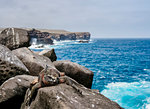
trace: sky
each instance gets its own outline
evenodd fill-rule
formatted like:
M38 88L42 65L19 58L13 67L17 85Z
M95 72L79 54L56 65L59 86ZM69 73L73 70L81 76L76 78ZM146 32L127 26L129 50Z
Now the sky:
M150 38L150 0L0 0L0 27L4 28L7 27L26 27L33 28L56 29L62 29L74 32L91 32L92 37L103 38Z

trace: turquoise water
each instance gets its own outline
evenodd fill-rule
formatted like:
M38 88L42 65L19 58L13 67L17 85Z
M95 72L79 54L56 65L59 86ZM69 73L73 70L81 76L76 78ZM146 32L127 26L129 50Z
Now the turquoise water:
M58 60L70 60L74 62L78 63L88 68L94 72L94 78L92 88L95 89L99 89L102 94L115 101L121 105L123 107L127 109L150 109L150 39L91 39L93 40L88 43L79 43L76 41L69 41L55 42L55 45L45 47L48 48L55 48L56 53L58 58ZM41 49L33 49L36 50L43 50Z

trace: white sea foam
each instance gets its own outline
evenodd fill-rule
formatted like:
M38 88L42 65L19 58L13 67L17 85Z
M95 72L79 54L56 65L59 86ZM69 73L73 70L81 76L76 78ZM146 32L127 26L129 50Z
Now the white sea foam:
M142 109L150 109L150 97L146 99L145 101L146 103L145 102L141 108Z
M150 72L150 69L143 69L144 71L149 72Z
M54 44L61 43L66 43L70 42L74 42L76 41L68 40L58 41L54 40L53 42Z
M37 38L32 38L30 43L32 44L30 45L36 45L37 43Z
M106 90L105 88L101 93L111 99L117 102L123 107L129 109L136 109L140 108L145 109L150 109L150 82L144 81L140 82L135 82L129 83L123 82L111 83L106 86Z
M150 104L147 104L146 107L146 109L150 109Z
M87 44L85 43L79 43L79 41L77 40L71 40L57 41L55 40L53 41L54 45L47 45L43 44L43 46L37 45L36 42L37 44L37 40L33 38L31 42L32 45L28 48L31 49L35 49L39 50L48 49L54 48L55 49L60 48L64 48L71 47L72 44L78 44L82 45L83 44ZM92 41L89 41L90 44Z

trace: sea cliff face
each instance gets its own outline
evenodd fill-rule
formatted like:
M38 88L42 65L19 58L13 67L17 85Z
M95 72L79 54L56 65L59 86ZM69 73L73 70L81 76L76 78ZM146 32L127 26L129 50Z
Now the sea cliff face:
M47 32L42 32L38 30L34 29L28 31L28 35L30 38L30 43L32 44L33 41L31 40L35 39L36 40L35 44L53 44L53 40L49 37L49 33Z
M91 35L89 32L75 32L61 31L54 31L50 30L52 31L48 30L42 30L38 29L40 30L33 29L31 30L29 30L28 33L30 37L34 38L38 38L37 41L41 40L42 38L45 39L50 39L59 41L64 40L89 40ZM52 42L47 42L50 43ZM45 41L44 43L46 43Z
M66 32L62 33L50 33L50 38L51 38L58 41L63 40L89 40L90 38L90 33L88 32Z
M63 30L56 30L40 29L30 29L14 28L8 28L4 29L0 29L1 34L0 35L0 44L6 45L7 47L11 49L15 49L19 47L25 46L27 47L34 42L34 44L53 44L54 39L55 40L57 41L66 40L89 40L91 35L89 32L71 32Z

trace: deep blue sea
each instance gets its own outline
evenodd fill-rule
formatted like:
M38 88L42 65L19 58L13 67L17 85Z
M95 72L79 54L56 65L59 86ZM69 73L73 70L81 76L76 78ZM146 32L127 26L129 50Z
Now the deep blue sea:
M101 93L112 100L113 100L120 104L120 105L126 109L150 109L150 39L93 39L88 43L79 43L76 41L67 41L55 42L55 45L47 46L45 47L48 48L55 48L55 52L56 52L58 60L71 60L69 61L75 62L84 66L88 68L92 71L94 72L94 77L93 82L92 89L99 89ZM36 51L43 50L41 49L33 49Z

